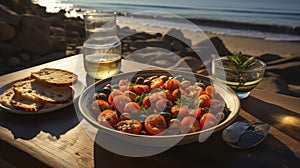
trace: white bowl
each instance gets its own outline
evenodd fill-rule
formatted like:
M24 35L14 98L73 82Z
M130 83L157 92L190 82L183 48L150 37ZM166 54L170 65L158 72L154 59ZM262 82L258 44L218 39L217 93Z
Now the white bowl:
M103 131L113 137L123 141L143 146L162 147L178 145L182 145L190 143L197 141L203 141L207 139L212 133L219 131L223 129L233 122L238 115L240 107L240 102L234 91L227 86L212 79L204 76L192 73L179 71L169 70L142 70L144 71L125 73L109 78L100 81L95 83L87 88L85 90L79 99L79 109L85 120L86 120L93 126L100 130L100 132ZM203 82L208 85L213 85L225 101L227 106L231 112L224 121L213 127L208 129L192 133L183 134L175 135L159 135L161 136L139 135L131 134L119 131L112 128L105 127L98 124L96 119L91 110L90 105L93 100L93 95L96 91L100 90L106 85L110 83L118 83L119 80L124 79L132 79L132 77L139 77L137 76L149 77L154 75L158 76L162 75L173 76L182 75L186 79L192 81L197 80L197 81L201 80Z

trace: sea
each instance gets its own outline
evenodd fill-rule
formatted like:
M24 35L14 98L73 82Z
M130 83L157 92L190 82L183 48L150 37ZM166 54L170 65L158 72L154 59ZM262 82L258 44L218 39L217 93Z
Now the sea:
M89 10L106 11L113 11L128 15L138 13L139 17L132 17L129 19L125 17L119 17L125 21L144 23L148 25L154 24L146 13L144 18L140 16L147 12L160 14L165 13L182 17L190 20L201 28L204 32L225 35L246 37L257 38L261 38L266 40L281 41L300 41L300 0L150 0L152 1L146 0L32 0L33 2L42 6L46 6L49 12L55 12L61 9L68 11L70 16L78 14L83 11ZM179 23L174 23L169 19L165 19L165 22L160 22L156 26L171 27ZM186 30L186 25L182 24L182 28ZM80 10L73 10L75 9L82 9Z

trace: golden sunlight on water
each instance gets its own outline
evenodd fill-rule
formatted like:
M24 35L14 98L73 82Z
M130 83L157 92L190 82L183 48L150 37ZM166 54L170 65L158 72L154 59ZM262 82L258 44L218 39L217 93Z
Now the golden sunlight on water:
M39 4L38 5L46 7L46 11L50 13L55 13L59 12L62 8L63 9L67 11L74 6L72 4L62 3L61 0L33 0L31 1L35 4Z

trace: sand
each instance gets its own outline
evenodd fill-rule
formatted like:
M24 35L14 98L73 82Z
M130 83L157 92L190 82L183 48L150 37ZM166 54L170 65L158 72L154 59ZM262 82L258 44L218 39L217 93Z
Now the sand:
M217 37L221 39L225 46L231 53L235 53L240 51L244 54L254 56L266 62L267 68L264 78L259 84L256 88L266 90L272 92L283 94L291 96L300 97L300 42L274 41L261 39L257 39L244 37L228 36L214 34L204 33L208 38ZM126 26L139 32L155 33L159 32L163 34L167 33L170 29L169 28L155 27L143 24L143 23L137 24L119 23L120 27L124 27ZM182 32L186 38L190 39L193 45L197 44L203 40L203 34L196 33L186 30Z

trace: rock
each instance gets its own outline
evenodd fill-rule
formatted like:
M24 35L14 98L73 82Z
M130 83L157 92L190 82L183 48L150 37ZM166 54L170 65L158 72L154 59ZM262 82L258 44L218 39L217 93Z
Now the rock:
M174 40L171 44L171 49L174 51L178 51L182 50L183 46L184 47L182 43L183 42L177 41L179 40Z
M14 27L2 21L0 21L0 42L3 41L5 41L12 40L16 34L16 31Z
M68 35L72 36L72 32L75 31L79 33L80 37L85 37L85 35L84 22L81 20L73 20L69 19L65 21L65 29L68 36L70 36Z
M51 50L52 46L50 38L50 26L48 22L46 22L43 18L36 16L30 15L24 14L26 15L23 15L20 21L21 28L20 29L17 35L17 40L20 46L26 51L30 53L35 53L41 55L48 53Z
M232 55L232 53L227 49L222 40L218 37L211 37L210 40L211 41L218 52L219 55L221 56L225 56Z
M193 57L187 56L181 59L175 64L170 68L175 69L181 68L188 69L189 69L193 71L194 72L198 71L197 70L205 68L204 64L203 63L200 59L195 58Z
M0 57L4 58L13 57L11 56L16 56L21 53L22 49L17 46L15 46L9 43L0 43L0 50L1 52Z
M20 60L23 61L29 61L31 58L29 54L27 53L23 53L19 54L18 58L22 59Z
M171 46L169 45L171 44L166 41L157 39L149 39L147 40L137 40L132 44L136 47L140 49L142 48L149 47L157 47L166 49L170 49Z
M0 4L0 20L9 24L15 27L16 28L18 27L19 23L20 16L16 13L10 10L6 7Z
M16 68L22 65L22 63L20 59L16 57L11 57L7 59L9 66L14 67L12 68Z
M66 36L66 34L65 29L64 29L60 27L55 27L51 26L50 28L50 32L52 35L61 36Z
M188 47L191 46L191 40L184 37L183 33L182 32L182 31L176 29L172 29L164 35L163 39L169 41L171 43L175 40L180 41L183 45L183 46L187 47L186 46Z
M167 60L157 60L153 62L149 62L150 65L152 65L162 68L167 68L173 65L173 63L172 63Z
M50 36L52 46L52 50L55 51L61 51L66 49L66 40L64 36Z

